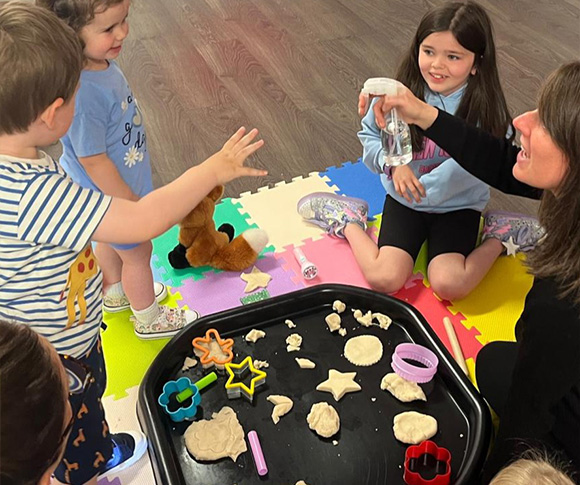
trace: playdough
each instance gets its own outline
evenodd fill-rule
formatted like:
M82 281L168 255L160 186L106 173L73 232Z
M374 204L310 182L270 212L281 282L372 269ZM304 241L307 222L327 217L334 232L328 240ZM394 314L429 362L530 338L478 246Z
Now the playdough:
M339 313L339 314L344 312L346 308L346 304L339 300L335 300L333 303L332 307L335 312Z
M436 419L431 416L412 411L397 414L394 418L394 422L393 429L395 438L400 441L407 444L418 444L425 440L432 438L437 432L438 427Z
M380 385L381 389L389 391L393 396L402 402L411 402L417 400L426 401L426 397L421 387L417 383L406 380L395 373L388 373L383 378Z
M211 420L203 420L192 423L186 431L184 436L187 449L197 460L204 461L214 461L225 457L229 457L235 462L240 454L247 451L247 447L244 437L244 431L237 418L236 414L232 408L225 406L217 413L213 413Z
M373 320L372 312L368 311L366 314L359 316L354 315L357 321L357 322L366 327L368 327L372 326L372 318Z
M337 402L347 393L361 391L361 386L353 380L356 378L356 372L343 373L331 368L328 374L328 379L317 386L315 390L331 393Z
M290 319L286 319L284 323L286 324L288 328L296 328L296 324L291 320Z
M266 333L261 330L253 329L245 336L245 340L249 342L255 343L258 339L266 337Z
M268 368L269 367L269 363L266 361L265 361L254 359L253 364L256 369Z
M340 419L338 414L334 407L325 402L320 402L312 405L310 412L307 417L307 421L309 425L310 429L314 430L317 434L325 438L329 438L338 432L340 428Z
M287 347L287 351L290 352L295 351L299 351L302 342L302 338L299 334L295 333L290 335L286 338Z
M341 320L340 316L336 313L331 313L325 317L325 320L331 332L333 332L340 329L341 325Z
M344 349L344 357L353 364L359 366L370 366L376 364L381 358L383 354L383 346L381 342L377 337L370 335L362 335L349 339L346 343Z
M247 282L247 284L244 290L245 293L249 293L259 288L266 288L272 278L269 274L261 272L255 265L250 273L243 273L240 275L241 279Z
M280 421L280 417L284 416L286 414L292 409L293 405L293 401L286 396L280 395L271 395L267 397L268 401L275 405L272 412L272 421L276 424Z
M346 328L340 328L338 332L342 337L346 336L347 332Z
M312 361L308 359L304 358L295 358L296 361L300 367L300 368L305 369L314 369L317 365Z
M195 359L190 357L186 357L184 361L184 363L182 367L182 371L184 372L197 365L198 361Z
M372 313L373 320L374 319L376 319L379 323L379 327L386 330L391 325L392 321L392 319L386 315L385 315L381 313Z

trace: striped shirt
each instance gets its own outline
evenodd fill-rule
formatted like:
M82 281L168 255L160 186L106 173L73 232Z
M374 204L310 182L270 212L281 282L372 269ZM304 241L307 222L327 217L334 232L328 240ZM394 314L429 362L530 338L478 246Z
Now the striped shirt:
M59 353L79 357L86 353L97 340L102 320L102 275L90 248L90 239L109 207L111 198L99 192L83 188L71 181L57 162L41 151L38 160L12 158L0 154L0 318L17 323L27 324L50 341Z

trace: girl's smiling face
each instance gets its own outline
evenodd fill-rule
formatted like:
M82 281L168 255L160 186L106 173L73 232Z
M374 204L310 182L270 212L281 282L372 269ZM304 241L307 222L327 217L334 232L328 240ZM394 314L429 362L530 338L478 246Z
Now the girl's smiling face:
M423 40L419 47L419 67L422 75L431 90L445 96L454 93L466 83L471 75L475 75L476 71L474 66L475 54L461 46L450 31L432 33Z

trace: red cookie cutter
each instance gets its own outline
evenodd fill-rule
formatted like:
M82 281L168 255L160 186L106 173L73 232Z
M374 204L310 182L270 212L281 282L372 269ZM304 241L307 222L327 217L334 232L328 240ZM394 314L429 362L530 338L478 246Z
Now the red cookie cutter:
M451 453L445 448L439 447L432 441L426 440L419 444L408 447L405 454L404 471L403 480L408 485L449 485L451 472ZM420 473L411 470L410 463L412 459L417 459L426 454L435 458L439 462L443 462L446 468L444 473L437 473L435 477L429 480L422 477Z

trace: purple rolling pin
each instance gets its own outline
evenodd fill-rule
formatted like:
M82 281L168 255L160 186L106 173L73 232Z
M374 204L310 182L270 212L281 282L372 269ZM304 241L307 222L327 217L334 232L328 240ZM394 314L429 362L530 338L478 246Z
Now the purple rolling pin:
M258 475L263 476L267 474L268 470L263 454L259 438L256 431L252 430L248 432L248 438Z

